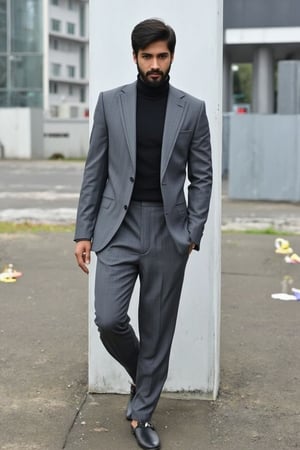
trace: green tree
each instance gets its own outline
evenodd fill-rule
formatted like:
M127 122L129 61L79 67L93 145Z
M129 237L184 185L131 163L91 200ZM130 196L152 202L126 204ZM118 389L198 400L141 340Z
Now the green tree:
M233 89L234 99L236 103L251 103L252 98L251 94L252 88L252 64L238 64L238 70L234 71L233 76Z

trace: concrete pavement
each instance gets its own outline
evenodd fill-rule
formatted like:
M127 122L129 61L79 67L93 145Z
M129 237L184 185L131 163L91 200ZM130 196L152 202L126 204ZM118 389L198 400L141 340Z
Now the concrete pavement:
M20 161L0 160L0 221L17 221L24 220L37 222L58 223L72 223L75 219L79 193L84 165L84 161ZM239 230L272 228L279 231L283 230L293 232L300 230L300 219L299 210L300 204L284 203L231 201L228 197L227 181L225 178L222 183L223 199L223 211L222 226L223 230Z
M4 450L56 450L64 448L68 450L133 450L137 448L124 416L127 397L114 395L87 395L87 277L80 273L74 261L72 235L68 233L0 234L0 267L10 261L25 274L14 284L0 283L0 345L0 448ZM291 450L300 447L300 369L299 336L300 303L271 300L271 294L280 291L282 278L287 274L293 278L295 287L300 287L300 265L287 265L282 256L274 254L274 236L224 232L222 243L222 325L221 348L221 385L219 398L214 402L192 399L180 399L162 398L153 418L162 440L162 450ZM267 217L268 209L261 209L261 203L240 202L240 207L223 197L223 222L255 212L259 224L259 210ZM298 206L286 204L279 207L276 217L277 204L267 204L275 220L283 213L297 216ZM300 255L300 236L287 236L295 251Z

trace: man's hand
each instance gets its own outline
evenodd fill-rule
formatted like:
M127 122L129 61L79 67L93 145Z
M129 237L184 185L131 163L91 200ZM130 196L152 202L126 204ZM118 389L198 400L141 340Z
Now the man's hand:
M88 274L89 273L89 269L86 265L90 263L91 242L92 241L86 240L81 240L83 241L78 241L76 244L75 251L75 255L77 262L79 266L84 272Z

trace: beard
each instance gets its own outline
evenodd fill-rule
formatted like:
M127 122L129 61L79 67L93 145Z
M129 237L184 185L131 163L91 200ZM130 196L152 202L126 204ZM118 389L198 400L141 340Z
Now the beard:
M169 77L170 67L171 69L171 63L170 65L166 71L164 72L158 69L156 69L145 72L142 71L138 64L137 65L138 73L143 82L149 86L157 87L162 85ZM153 79L152 80L151 75L158 75L161 77L158 79Z

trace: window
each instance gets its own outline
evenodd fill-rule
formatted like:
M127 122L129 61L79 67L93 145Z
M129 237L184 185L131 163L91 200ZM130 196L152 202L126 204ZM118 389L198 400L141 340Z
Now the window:
M59 48L59 43L58 39L50 39L50 48L56 50L60 49Z
M74 4L73 0L68 0L68 8L69 10L73 10L74 8Z
M30 53L37 52L42 52L42 35L43 31L42 18L42 2L39 0L11 0L8 4L10 4L11 36L11 48L13 52L26 52Z
M85 89L86 88L82 87L80 89L80 102L83 103L86 101L86 96Z
M69 66L71 65L67 66L67 69L68 77L73 78L75 78L75 66Z
M8 92L6 91L1 91L0 89L0 107L4 107L9 105L8 98Z
M51 117L58 117L59 115L59 107L56 105L51 105L50 108L50 113Z
M1 52L5 52L7 48L7 9L6 0L0 0L0 50Z
M67 33L70 34L74 35L75 33L75 24L73 23L67 22Z
M80 5L79 16L80 32L80 36L83 37L85 36L85 22L86 18L85 13L85 5L83 4Z
M50 81L50 93L53 94L57 94L58 92L58 83Z
M60 76L61 74L61 64L53 63L51 65L51 71L53 76Z
M51 0L51 4L57 6L59 5L59 0Z
M11 54L11 84L13 88L25 88L23 89L33 88L37 89L42 88L42 83L43 65L42 56L36 55L29 55Z
M51 19L51 27L52 31L54 31L59 32L61 29L61 21L56 19Z
M78 116L78 107L74 106L71 106L70 109L70 117L73 118L77 118Z
M69 85L68 88L69 96L72 96L73 94L73 85Z
M85 78L85 74L86 70L85 65L85 49L84 47L80 47L80 56L79 54L80 60L80 76L81 78Z
M7 58L3 56L0 56L0 88L6 88L7 84Z

